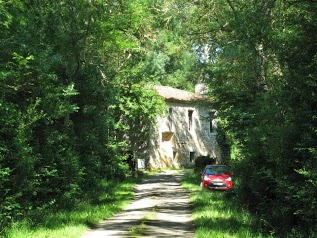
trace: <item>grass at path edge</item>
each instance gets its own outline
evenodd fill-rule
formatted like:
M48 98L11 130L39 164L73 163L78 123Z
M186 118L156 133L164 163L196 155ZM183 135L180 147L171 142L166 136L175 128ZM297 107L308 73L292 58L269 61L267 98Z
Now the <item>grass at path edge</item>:
M134 195L133 189L135 185L141 178L123 181L119 183L103 181L102 187L106 191L98 194L93 203L83 201L70 211L61 211L55 212L47 210L13 223L12 227L8 228L1 234L5 238L22 238L26 237L39 238L79 238L89 227L93 227L101 221L110 217L123 209L132 199ZM200 238L218 237L225 238L240 238L254 238L273 237L261 235L257 226L257 220L234 202L234 192L211 191L203 190L199 187L200 181L200 175L195 173L191 170L187 170L187 173L181 185L190 192L194 223L196 228L195 237ZM105 192L111 189L111 193Z
M267 235L261 234L258 220L238 205L235 201L235 195L234 190L230 191L212 191L200 188L200 173L194 173L193 170L188 170L187 173L182 182L182 187L190 192L190 199L193 210L192 218L193 218L195 229L195 238L255 238L274 237L271 235Z
M23 238L27 237L38 238L78 238L90 227L94 227L101 221L109 218L123 209L127 205L130 203L134 196L134 185L139 182L146 176L144 175L137 178L130 178L126 180L118 182L110 181L101 181L101 185L102 191L96 191L94 195L92 200L79 202L72 210L58 211L48 210L38 211L34 211L32 215L29 215L23 219L15 222L12 225L1 232L0 237L9 238Z

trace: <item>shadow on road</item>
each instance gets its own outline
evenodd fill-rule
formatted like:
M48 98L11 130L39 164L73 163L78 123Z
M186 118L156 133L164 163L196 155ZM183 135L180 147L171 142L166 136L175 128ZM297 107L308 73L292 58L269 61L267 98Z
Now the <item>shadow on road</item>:
M135 187L135 197L133 202L129 205L122 212L107 220L102 222L94 229L87 232L82 238L110 237L114 238L125 237L180 237L185 238L194 236L193 227L191 216L191 209L189 203L189 198L186 191L181 188L180 182L185 174L175 171L167 171L151 176L142 182Z

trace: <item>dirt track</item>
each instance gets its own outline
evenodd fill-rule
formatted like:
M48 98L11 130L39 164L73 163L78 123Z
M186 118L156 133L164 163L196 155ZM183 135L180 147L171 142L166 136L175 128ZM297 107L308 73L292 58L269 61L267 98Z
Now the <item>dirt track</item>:
M114 238L131 237L153 237L157 238L166 237L166 238L177 237L187 238L194 237L194 234L189 203L189 198L186 192L180 187L180 182L184 174L177 171L165 171L148 178L136 186L136 195L134 200L131 204L127 206L125 210L111 218L99 224L96 229L90 230L83 235L82 238L102 238L109 237Z

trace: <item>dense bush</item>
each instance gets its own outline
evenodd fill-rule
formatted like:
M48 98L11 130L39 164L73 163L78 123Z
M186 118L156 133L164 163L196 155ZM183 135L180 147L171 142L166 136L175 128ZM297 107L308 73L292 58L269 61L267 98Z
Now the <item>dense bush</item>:
M187 28L196 33L206 33L204 40L200 34L192 36L204 50L206 46L210 51L208 57L200 59L205 62L204 75L220 112L219 117L231 146L231 164L236 174L237 195L242 203L261 218L265 230L280 237L315 237L317 232L316 221L317 188L316 179L317 112L316 107L317 50L316 46L317 34L313 31L317 26L317 5L315 1L283 1L279 0L255 1L224 1L220 0L195 4L191 11L196 12ZM198 24L194 24L196 19L200 19Z
M195 160L195 171L202 171L205 166L208 165L216 163L214 162L216 161L212 158L208 156L198 156Z
M317 218L316 207L317 202L316 165L316 152L317 136L316 131L317 113L316 106L317 50L315 46L317 35L311 31L317 27L317 3L310 1L302 1L294 2L269 0L264 2L259 1L253 4L247 4L243 1L222 1L217 2L213 6L219 14L217 22L226 22L227 27L220 26L213 31L213 41L209 44L215 48L216 58L208 67L211 77L209 82L213 95L217 98L221 120L226 136L231 142L231 155L237 179L236 188L239 201L261 218L263 228L279 237L314 237L317 232L316 222ZM217 25L216 21L210 29Z
M35 209L40 210L49 207L69 207L89 189L95 189L99 180L121 178L127 169L123 155L127 150L127 134L136 141L128 145L136 149L146 145L145 139L150 131L148 127L154 120L161 101L142 86L149 81L169 83L184 89L190 82L200 80L209 83L214 105L219 105L220 119L223 125L218 137L225 159L231 155L237 179L237 195L241 202L262 219L264 227L270 232L282 236L306 237L316 233L317 175L317 111L316 106L317 50L316 46L317 6L315 1L287 1L277 0L255 1L175 1L151 1L135 0L110 2L81 0L76 1L18 0L0 2L0 227ZM207 164L214 163L208 158L198 158L196 167L200 169ZM227 150L227 141L230 141L231 151Z
M130 31L130 17L122 17L121 6L105 4L101 1L88 1L84 0L74 1L0 1L0 46L1 50L0 67L0 234L6 225L15 220L23 217L35 210L70 208L90 191L97 189L100 179L113 180L125 178L128 171L124 154L127 150L126 135L138 129L131 126L129 122L138 122L137 126L143 126L138 130L139 141L143 142L146 135L143 130L147 132L162 104L162 100L152 92L129 78L127 71L122 69L128 61L127 67L134 67L142 57L131 57L130 62L129 50L139 48L137 38L120 33ZM117 23L121 30L115 30ZM123 70L120 75L118 67ZM127 5L127 9L135 5ZM127 14L135 12L128 10ZM117 18L111 14L118 14ZM121 11L116 11L115 6Z

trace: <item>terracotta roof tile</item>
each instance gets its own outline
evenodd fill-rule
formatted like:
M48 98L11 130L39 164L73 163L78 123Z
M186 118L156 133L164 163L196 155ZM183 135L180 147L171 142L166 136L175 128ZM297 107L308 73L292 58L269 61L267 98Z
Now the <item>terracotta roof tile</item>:
M158 86L154 86L154 88L158 93L158 94L164 98L169 101L195 101L206 100L207 98L207 97L202 95L190 92L183 90L178 89L167 86L160 86L156 85Z

